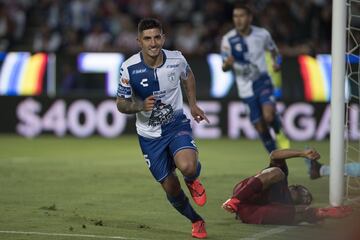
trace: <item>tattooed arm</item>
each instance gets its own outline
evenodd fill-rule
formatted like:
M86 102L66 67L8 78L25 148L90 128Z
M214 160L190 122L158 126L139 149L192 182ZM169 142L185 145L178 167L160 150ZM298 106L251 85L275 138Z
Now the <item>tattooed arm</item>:
M136 113L142 111L151 111L155 103L155 97L151 95L151 96L148 97L143 101L137 98L133 97L129 99L121 98L122 97L117 97L116 102L117 108L121 113L130 114Z

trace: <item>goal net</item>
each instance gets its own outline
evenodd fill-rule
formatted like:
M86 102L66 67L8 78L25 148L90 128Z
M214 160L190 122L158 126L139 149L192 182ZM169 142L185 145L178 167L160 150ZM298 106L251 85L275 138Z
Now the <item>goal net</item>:
M360 108L360 53L360 0L346 0L347 19L346 22L346 69L345 73L346 77L346 103L345 128L346 132L345 151L345 172L349 172L346 178L345 199L348 201L356 201L360 200L360 176L355 176L356 172L360 171L360 115L359 117Z

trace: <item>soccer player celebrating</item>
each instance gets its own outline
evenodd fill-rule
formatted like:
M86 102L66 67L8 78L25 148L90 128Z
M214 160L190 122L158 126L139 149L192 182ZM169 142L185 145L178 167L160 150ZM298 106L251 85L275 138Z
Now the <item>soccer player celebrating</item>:
M286 159L298 157L304 157L314 161L320 158L319 153L313 149L299 150L284 149L280 150L274 150L270 155L270 166L254 176L241 181L234 186L232 197L225 202L222 206L225 210L232 213L236 213L237 219L241 219L244 223L257 224L295 224L301 222L315 223L325 218L338 218L347 216L353 210L349 207L344 207L314 208L309 206L312 200L312 195L308 189L301 185L294 185L288 186L287 178L288 174Z
M222 67L223 71L233 70L235 74L239 97L243 99L248 105L250 109L250 119L257 131L265 147L269 153L277 148L290 148L290 143L281 130L281 123L279 117L276 113L275 99L273 95L273 88L272 81L268 73L265 58L266 50L270 51L273 59L273 68L276 72L281 68L277 62L278 50L268 31L265 29L251 25L252 19L252 13L249 7L243 4L236 4L233 10L233 22L236 27L224 35L221 44L221 52L223 59L223 63ZM270 126L276 134L276 142L272 137L269 130Z
M196 213L180 186L179 180L175 173L175 168L178 168L184 177L185 182L196 205L203 206L206 202L206 194L203 186L198 179L201 167L196 146L193 138L190 123L183 111L183 101L180 83L182 82L184 86L192 116L197 123L204 120L209 122L205 114L198 106L196 100L195 78L186 60L179 51L171 51L163 49L165 39L161 23L155 19L142 19L138 26L138 43L142 50L124 62L121 67L121 75L117 93L117 107L120 112L128 114L136 113L136 125L140 146L147 164L153 176L162 186L166 193L167 198L174 208L192 222L192 236L196 238L206 238L207 234L204 221L200 215Z

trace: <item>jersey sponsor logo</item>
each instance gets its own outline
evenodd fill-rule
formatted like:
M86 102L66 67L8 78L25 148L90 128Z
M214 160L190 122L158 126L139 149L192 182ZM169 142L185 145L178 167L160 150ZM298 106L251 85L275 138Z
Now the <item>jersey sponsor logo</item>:
M136 69L132 71L132 73L133 75L142 73L146 72L146 68L142 68L144 69Z
M251 64L236 64L235 69L235 71L236 75L241 76L244 78L244 81L253 81L257 80L260 76L261 74L259 69L255 64L249 63Z
M149 86L148 81L148 80L149 79L145 78L141 80L140 84L144 87L148 87Z
M153 95L157 98L155 99L160 99L164 97L166 94L166 90L160 90L158 91L153 91Z
M231 43L235 43L240 40L240 37L232 37L234 38L230 38L229 41Z
M179 67L179 64L169 64L171 65L167 65L166 68L175 68Z
M149 126L155 126L170 123L173 118L173 113L174 113L173 109L171 105L167 105L161 102L162 101L157 101L152 111L151 115L149 119Z
M117 96L122 97L127 97L131 96L131 89L130 87L126 87L121 85L119 85L117 93Z

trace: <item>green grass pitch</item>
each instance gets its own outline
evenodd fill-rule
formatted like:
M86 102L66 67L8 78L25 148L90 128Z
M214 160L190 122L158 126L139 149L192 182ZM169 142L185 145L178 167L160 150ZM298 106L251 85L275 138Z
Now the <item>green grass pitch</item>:
M3 134L0 138L0 239L143 239L147 240L178 239L191 239L191 224L173 209L167 201L163 191L158 183L154 181L144 161L135 136L122 136L116 139L105 139L98 137L85 139L44 137L29 139ZM207 190L208 202L204 207L194 207L206 220L209 239L225 240L230 239L311 239L323 232L333 228L336 220L329 220L320 226L260 226L243 224L235 220L233 216L220 208L221 203L229 197L234 184L243 178L254 174L268 164L268 157L260 141L218 139L220 140L197 140L202 166L201 179ZM303 159L292 159L288 161L290 172L289 182L305 184L313 192L315 199L314 206L326 206L328 202L328 177L313 181L309 180ZM292 143L292 147L301 149L307 146L314 146L322 155L321 162L328 162L329 142L304 142Z

